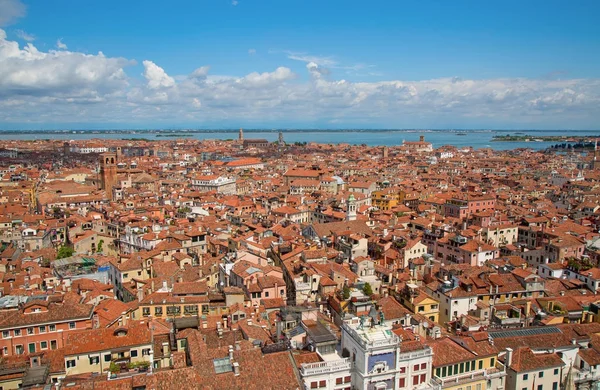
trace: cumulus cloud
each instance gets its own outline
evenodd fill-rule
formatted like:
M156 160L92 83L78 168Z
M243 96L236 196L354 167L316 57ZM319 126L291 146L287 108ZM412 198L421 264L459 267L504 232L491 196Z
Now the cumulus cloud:
M67 50L68 48L68 46L64 43L62 42L62 38L59 38L56 43L56 47L60 50Z
M257 49L251 48L249 49L248 50L248 54L251 55L255 55L257 51L255 50Z
M150 60L143 61L143 77L126 75L125 69L134 62L126 59L110 57L100 53L93 55L63 50L41 51L31 43L20 46L18 42L8 40L5 31L0 29L0 127L11 128L13 124L43 124L48 128L54 123L104 123L108 128L112 122L137 124L163 123L175 126L189 124L248 122L266 126L283 122L300 124L323 123L370 127L375 123L393 127L427 127L431 124L462 123L466 126L495 127L526 125L530 127L550 128L563 127L591 127L600 121L600 79L549 79L503 78L478 80L451 77L416 81L393 80L373 82L357 82L336 78L330 73L327 60L305 61L305 70L298 75L286 67L240 75L219 75L207 66L200 66L188 74L171 77L166 70Z
M26 8L24 4L19 0L0 0L0 27L6 26L11 24L26 14Z
M22 30L18 29L19 30L15 30L15 33L19 38L24 40L30 42L34 41L36 38L33 34L30 34Z
M274 85L294 78L295 76L293 72L289 68L285 67L279 67L273 72L269 72L259 73L255 72L251 73L244 77L237 80L238 83L242 85L254 88L259 87L269 87Z
M148 60L143 60L144 71L143 75L147 81L148 88L153 89L174 87L176 81L166 73L163 68L157 65L153 62Z
M7 40L5 31L0 29L0 96L30 95L50 97L75 95L81 96L87 94L92 96L126 87L128 83L123 68L132 62L122 58L106 58L102 52L95 55L63 51L40 52L33 44L27 43L22 49L17 42Z

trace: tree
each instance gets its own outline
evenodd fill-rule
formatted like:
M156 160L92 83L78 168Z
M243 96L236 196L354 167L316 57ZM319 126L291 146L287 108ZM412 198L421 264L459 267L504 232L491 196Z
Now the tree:
M70 247L66 246L61 246L58 251L57 255L57 259L60 259L70 257L74 254L74 249Z
M102 238L98 243L97 250L98 253L102 253L104 241Z
M363 289L363 293L368 296L369 296L373 295L373 291L371 286L368 282L364 284Z
M344 285L342 293L343 295L343 299L346 300L350 298L350 294L351 292L349 287L345 285Z

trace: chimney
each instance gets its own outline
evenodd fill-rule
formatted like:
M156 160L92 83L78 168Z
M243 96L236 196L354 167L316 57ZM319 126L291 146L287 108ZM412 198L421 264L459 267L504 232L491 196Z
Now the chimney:
M228 349L229 357L230 361L233 361L234 357L233 354L234 350L233 345L229 345Z
M234 376L239 376L240 374L240 369L239 364L238 362L234 362L232 365L234 373Z
M424 142L424 135L420 135L419 140L420 142Z
M511 366L512 362L513 353L513 349L509 347L507 347L506 350L505 363L505 367L508 368Z

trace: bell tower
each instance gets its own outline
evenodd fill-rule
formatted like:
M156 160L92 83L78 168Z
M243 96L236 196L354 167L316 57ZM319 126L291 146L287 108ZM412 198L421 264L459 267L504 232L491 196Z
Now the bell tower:
M108 152L100 154L100 185L101 189L105 190L109 200L113 200L113 189L117 183L117 157L115 153Z
M243 142L244 141L244 137L243 130L244 129L240 128L239 133L239 142Z
M347 211L346 220L348 221L352 221L356 220L357 216L357 207L355 198L353 194L350 194L347 201Z

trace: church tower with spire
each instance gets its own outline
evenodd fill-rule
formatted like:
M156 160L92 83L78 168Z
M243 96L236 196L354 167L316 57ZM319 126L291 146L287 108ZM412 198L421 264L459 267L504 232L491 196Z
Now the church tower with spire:
M594 151L592 163L592 169L600 169L600 157L598 149L598 140L596 140L594 146Z
M347 201L347 211L346 220L348 221L352 221L356 220L357 216L357 207L355 198L353 194L350 194Z

